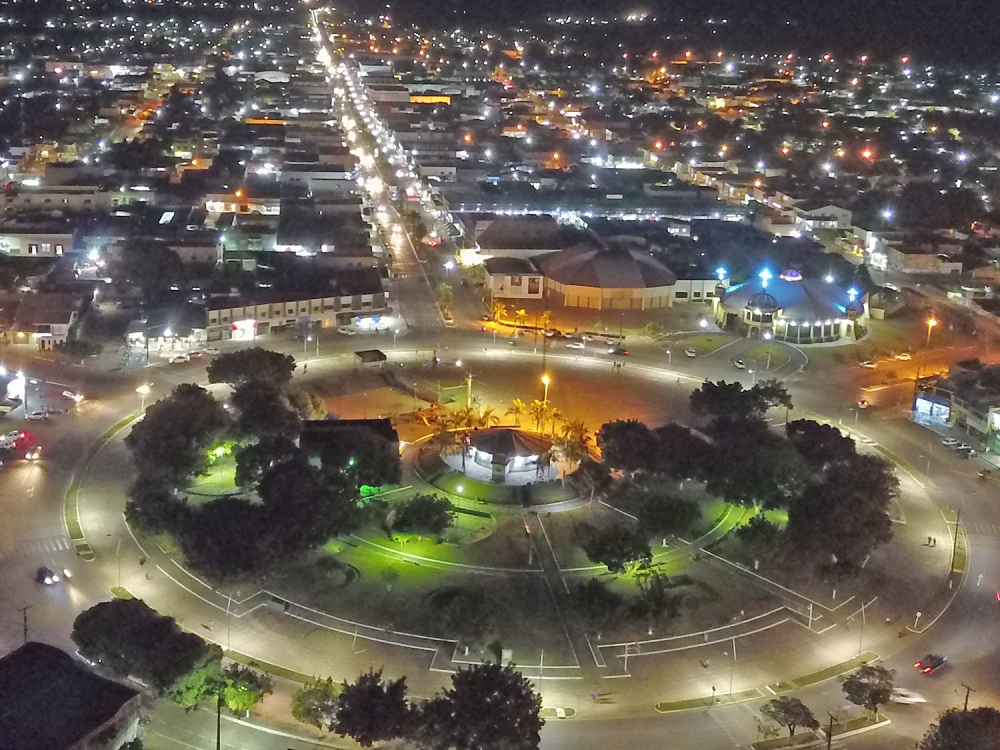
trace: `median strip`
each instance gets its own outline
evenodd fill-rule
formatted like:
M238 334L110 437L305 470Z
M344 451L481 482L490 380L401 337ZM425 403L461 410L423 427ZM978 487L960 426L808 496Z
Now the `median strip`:
M684 700L663 702L657 703L654 707L658 713L668 713L703 708L707 708L725 703L735 703L758 699L765 696L757 689L753 688L724 695L720 695Z
M877 653L867 651L858 656L831 666L788 681L784 681L767 686L768 690L776 694L784 693L803 688L846 674L864 665L875 661L879 658Z

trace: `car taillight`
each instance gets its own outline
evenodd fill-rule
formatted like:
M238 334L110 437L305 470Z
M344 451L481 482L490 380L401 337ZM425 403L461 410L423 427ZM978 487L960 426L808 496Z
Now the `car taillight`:
M930 673L931 671L931 667L925 667L923 670L924 673Z
M914 667L918 669L922 668L922 663L920 662L916 662L915 664L914 662Z

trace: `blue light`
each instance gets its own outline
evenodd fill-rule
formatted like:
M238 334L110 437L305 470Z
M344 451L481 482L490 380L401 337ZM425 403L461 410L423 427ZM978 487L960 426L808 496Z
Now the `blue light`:
M715 271L716 275L720 281L725 279L728 275L727 268L719 266Z
M859 294L859 292L854 286L848 290L848 294L851 302L855 301Z
M769 270L765 268L758 275L762 282L762 288L766 288L769 280L773 278L772 274Z

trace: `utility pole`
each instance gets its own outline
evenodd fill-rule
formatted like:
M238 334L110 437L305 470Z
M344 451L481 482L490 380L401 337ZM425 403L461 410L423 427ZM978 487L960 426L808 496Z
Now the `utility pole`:
M221 750L221 708L223 700L223 692L224 688L222 683L220 683L218 688L217 699L217 717L216 750Z
M966 689L966 693L964 703L963 712L968 712L968 704L971 691L972 692L977 692L969 686L963 683L959 683Z
M829 723L827 733L827 750L831 750L832 744L832 737L834 718L832 712L829 715Z
M25 645L28 641L28 625L27 612L31 607L31 605L26 605L18 610L22 613L23 623L23 638Z

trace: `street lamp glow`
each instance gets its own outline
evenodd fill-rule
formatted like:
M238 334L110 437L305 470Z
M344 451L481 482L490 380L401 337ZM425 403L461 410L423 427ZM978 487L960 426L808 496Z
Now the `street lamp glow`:
M708 321L704 318L702 318L699 322L699 326L703 329L707 328L708 326Z
M142 396L146 396L150 393L150 389L149 385L144 384L139 386L135 389L138 394Z

